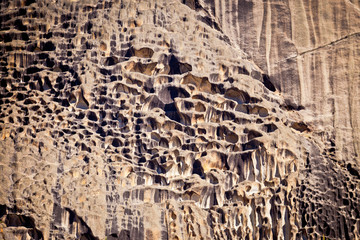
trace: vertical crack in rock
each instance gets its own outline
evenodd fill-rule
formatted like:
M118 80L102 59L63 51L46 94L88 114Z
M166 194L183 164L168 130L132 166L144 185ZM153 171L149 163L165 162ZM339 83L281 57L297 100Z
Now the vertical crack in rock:
M323 37L323 23L331 30L337 18L344 19L342 11L329 12L318 0L306 5L303 1L278 3L272 0L262 3L254 1L184 0L131 1L57 0L50 3L44 0L30 1L0 1L0 173L0 239L281 239L358 239L360 226L359 199L360 170L356 147L359 141L357 120L358 72L357 64L358 34L341 33ZM341 36L352 36L324 48L325 44ZM356 22L358 15L346 6L345 11ZM336 10L346 5L328 2ZM350 22L351 33L360 32ZM330 16L327 25L322 21L325 15ZM299 27L304 27L304 36L298 34ZM307 53L293 58L299 52Z

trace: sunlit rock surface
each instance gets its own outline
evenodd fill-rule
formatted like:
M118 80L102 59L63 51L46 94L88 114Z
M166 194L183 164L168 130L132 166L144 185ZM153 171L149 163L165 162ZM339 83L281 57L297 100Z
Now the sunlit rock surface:
M261 1L257 0L232 0L228 1L214 0L203 0L203 7L218 21L221 29L232 39L234 45L238 46L264 71L269 74L272 82L284 95L290 101L311 111L307 118L308 122L314 124L318 135L326 134L324 143L331 140L336 145L327 144L327 149L334 148L334 154L338 160L346 161L350 160L360 164L360 109L359 105L360 97L360 60L359 56L360 46L360 2L356 0L286 0L282 1L274 0Z
M360 221L359 127L359 3L348 1L195 1L188 0L124 1L43 1L1 1L0 42L1 53L0 122L0 239L322 239L359 239Z

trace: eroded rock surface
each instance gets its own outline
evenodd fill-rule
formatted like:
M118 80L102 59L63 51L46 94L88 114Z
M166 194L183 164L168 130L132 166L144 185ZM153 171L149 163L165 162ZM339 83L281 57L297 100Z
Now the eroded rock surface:
M299 100L298 96L307 92L297 89L295 84L309 82L314 76L307 76L297 79L288 78L285 83L294 86L290 92L280 85L286 81L268 68L284 71L297 70L290 64L284 67L262 62L262 50L253 46L258 26L246 26L254 32L239 31L240 40L233 33L252 11L244 6L251 5L257 11L263 10L249 1L236 2L159 0L155 1L27 1L1 2L1 84L0 199L0 239L287 239L358 239L360 226L359 185L360 179L356 146L357 140L356 110L323 108L320 112L312 104L319 99L311 95ZM336 124L329 130L329 119L344 112L354 125L346 127L354 133L351 139L341 141L336 138ZM320 47L313 51L310 42L303 53L294 58L309 63L307 57L323 57L321 51L344 62L335 48ZM356 59L357 53L353 53L351 79L358 82ZM356 34L347 39L355 52L358 39ZM349 68L337 65L339 78ZM352 101L345 106L359 108L353 95ZM318 90L323 96L320 102L328 99L327 91ZM277 55L270 55L263 59L278 61ZM353 143L353 147L338 147L340 143ZM356 92L333 87L343 94ZM326 120L312 121L317 114ZM349 14L351 25L358 18ZM294 93L294 100L289 100L286 93ZM260 68L249 57L249 50L254 57ZM291 54L290 48L283 48L284 54ZM231 12L221 20L217 15ZM234 12L243 17L233 20ZM337 100L341 93L331 96ZM279 35L281 31L269 29ZM262 6L274 6L269 2Z
M249 58L254 60L257 65L269 75L273 83L295 107L302 106L311 111L306 120L310 124L315 125L319 135L328 134L324 139L328 142L332 141L335 146L328 144L327 149L335 149L334 154L338 160L346 162L350 160L360 164L360 133L359 124L360 114L359 110L360 82L360 60L359 56L360 46L360 2L355 0L286 0L282 1L272 0L261 1L255 0L232 0L228 1L214 0L203 0L201 5L212 17L218 21L221 28L237 46L247 53Z

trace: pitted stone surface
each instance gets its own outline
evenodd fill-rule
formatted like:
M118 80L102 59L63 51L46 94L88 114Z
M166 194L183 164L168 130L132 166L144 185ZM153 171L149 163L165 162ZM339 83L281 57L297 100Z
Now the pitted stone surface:
M337 159L333 138L316 123L307 120L312 110L285 99L269 77L241 50L221 22L207 8L206 1L123 1L26 1L1 2L1 39L0 158L1 179L0 196L0 239L26 238L31 239L316 239L325 237L331 239L359 239L359 198L360 176L357 161Z

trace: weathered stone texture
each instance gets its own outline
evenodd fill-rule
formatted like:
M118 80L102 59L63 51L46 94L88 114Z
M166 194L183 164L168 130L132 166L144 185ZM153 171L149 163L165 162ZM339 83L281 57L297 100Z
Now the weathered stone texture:
M255 0L233 0L229 1L213 0L203 0L203 4L205 9L219 21L221 28L233 41L238 46L248 54L260 68L270 75L271 80L284 95L284 97L312 111L307 118L308 123L314 124L321 133L325 132L329 133L328 139L332 139L336 146L336 158L343 161L354 160L359 164L360 148L359 110L360 82L360 43L360 2L345 0L286 0L282 1L274 0L259 1Z
M347 1L289 1L218 1L174 0L134 1L19 0L0 2L0 49L1 54L0 119L0 239L320 239L359 239L360 223L359 187L359 70L358 3Z

